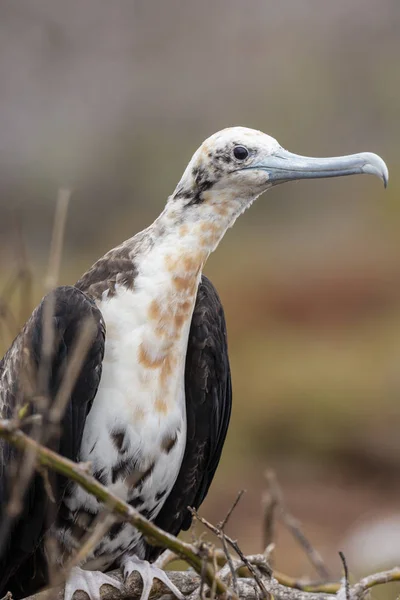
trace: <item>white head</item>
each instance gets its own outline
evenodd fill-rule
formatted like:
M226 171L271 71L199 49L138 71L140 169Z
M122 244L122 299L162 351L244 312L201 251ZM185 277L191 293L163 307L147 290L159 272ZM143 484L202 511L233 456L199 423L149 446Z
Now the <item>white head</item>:
M383 160L375 154L364 153L332 158L310 158L294 154L283 149L275 139L259 131L241 127L233 127L219 131L207 139L194 154L173 194L168 200L167 211L176 217L181 224L214 223L215 239L217 243L227 228L233 224L238 216L261 194L271 187L287 181L308 178L335 177L356 174L370 173L381 177L386 187L388 179L388 170Z
M209 190L220 191L243 197L243 200L252 200L268 188L269 174L264 170L248 169L266 159L280 149L278 142L273 138L261 132L241 127L232 127L218 132L207 139L194 154L183 175L177 187L173 196L175 198L192 196L192 204L201 203L204 193Z
M207 139L194 154L170 200L185 198L191 205L200 204L206 200L205 192L211 191L229 193L236 197L240 196L244 203L251 202L271 186L291 180L307 178L334 177L354 174L369 173L379 176L387 185L388 173L386 165L380 157L371 153L364 153L332 158L312 158L300 156L284 150L274 138L262 132L243 127L233 127L219 131Z

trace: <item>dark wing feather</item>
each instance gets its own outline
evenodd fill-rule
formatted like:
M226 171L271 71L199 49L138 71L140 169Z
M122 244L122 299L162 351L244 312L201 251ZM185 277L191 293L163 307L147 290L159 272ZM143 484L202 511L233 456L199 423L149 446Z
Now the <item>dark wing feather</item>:
M211 282L203 275L198 292L190 330L186 360L185 381L187 420L187 441L182 465L175 484L172 490L155 521L158 526L175 535L183 529L188 529L191 523L191 514L187 509L188 505L197 509L205 499L219 462L230 419L232 399L231 381L227 345L227 334L223 309L217 293ZM161 551L154 547L147 550L148 556L153 561Z
M42 300L0 363L0 400L2 405L1 414L2 418L11 418L22 403L28 402L29 413L40 413L38 405L30 400L31 394L42 391L38 386L38 375L43 353L43 324L46 300L51 297L53 307L51 312L54 337L53 349L45 382L50 402L55 398L64 374L67 363L84 321L90 317L94 323L94 334L64 414L60 433L47 438L47 444L71 460L77 460L85 421L97 391L101 376L101 369L104 351L105 328L101 313L90 298L75 287L66 286L58 288ZM25 495L23 510L19 518L12 524L5 517L5 509L11 485L9 475L11 465L19 465L22 457L12 446L0 440L0 596L10 589L14 592L14 597L31 594L46 578L45 565L40 542L49 524L46 520L50 509L49 501L40 476L34 475ZM66 480L55 476L52 481L58 501L61 497Z

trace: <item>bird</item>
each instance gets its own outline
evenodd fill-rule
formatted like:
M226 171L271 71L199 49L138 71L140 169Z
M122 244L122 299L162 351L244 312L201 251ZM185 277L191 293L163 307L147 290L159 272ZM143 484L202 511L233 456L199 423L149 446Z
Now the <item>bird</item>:
M106 253L74 285L54 288L36 308L0 363L1 418L10 418L29 394L25 393L26 381L31 382L30 413L40 412L40 391L46 389L51 407L63 383L76 339L87 319L93 324L91 338L76 381L68 394L59 434L48 438L48 445L71 460L89 463L95 478L157 525L174 535L190 527L191 517L188 507L199 508L207 494L219 462L231 416L232 390L224 310L215 287L203 273L205 262L235 221L262 193L281 183L297 180L373 173L388 184L388 168L377 154L367 152L331 158L310 158L286 151L274 138L262 132L244 127L230 127L213 134L198 147L160 215L150 226ZM55 514L49 519L50 503L43 478L38 474L31 479L20 514L6 531L0 563L0 595L11 589L16 599L34 592L48 582L46 562L50 555L44 541L46 532L56 541L58 566L65 565L101 515L101 503L77 484L58 476L51 480L56 502ZM105 573L115 565L121 568L125 578L137 570L143 578L142 600L148 599L154 576L162 580L179 599L183 595L153 563L161 550L150 545L132 525L115 520L82 565L72 568L65 584L65 600L71 600L76 590L85 590L92 600L99 600L103 583L119 587L118 581ZM11 492L10 463L18 459L16 449L1 441L0 503L4 510ZM53 346L46 355L46 306L50 306Z

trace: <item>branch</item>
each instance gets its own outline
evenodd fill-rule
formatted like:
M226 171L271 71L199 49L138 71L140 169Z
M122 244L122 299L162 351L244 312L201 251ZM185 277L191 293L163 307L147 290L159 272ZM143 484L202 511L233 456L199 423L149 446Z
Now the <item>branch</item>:
M340 585L336 584L334 589L317 592L308 592L304 590L291 589L279 583L276 578L263 577L263 582L268 592L277 600L334 600ZM349 589L352 600L361 600L367 590L376 585L400 581L400 567L366 577ZM137 574L132 574L121 592L108 586L101 587L101 600L122 600L126 598L133 600L139 599L142 591L141 577ZM190 571L181 572L169 571L168 576L172 583L176 585L185 596L189 596L197 592L200 586L201 580L199 575ZM259 594L251 578L238 578L238 587L239 597L248 600L259 600ZM155 600L170 592L160 581L155 580L152 587L151 598ZM42 592L24 599L27 600L48 600L47 592ZM63 589L60 587L54 590L53 600L64 600ZM246 557L252 562L258 563L266 559L261 555ZM76 593L75 600L87 600L86 594L80 591ZM109 573L121 582L122 576L118 569ZM240 572L243 562L234 560L235 569ZM222 579L224 575L223 569L218 574ZM229 568L225 572L229 572Z
M400 582L400 566L392 568L393 569L371 575L364 578L359 581L359 582L352 586L352 592L357 598L361 598L364 593L368 590L375 586L390 583L396 582Z
M21 450L34 452L37 459L37 468L49 468L73 480L103 503L110 512L136 527L151 542L167 547L170 552L166 555L169 561L172 557L171 552L185 561L194 568L197 573L191 571L179 572L170 571L168 575L173 583L187 596L197 597L203 576L210 588L215 587L216 592L235 599L258 600L260 596L260 588L276 600L333 600L340 588L339 584L324 584L314 587L277 573L271 576L268 564L264 555L244 556L236 542L224 534L226 541L239 552L240 560L231 559L217 574L210 561L210 552L203 543L201 549L181 541L160 529L119 498L110 492L87 472L87 466L75 463L58 455L34 441L17 428L14 421L0 420L0 436ZM400 566L391 570L367 576L349 588L349 600L362 600L366 592L376 585L400 581ZM136 599L140 597L142 589L141 576L133 573L121 592L107 585L101 588L101 600L120 600L124 598ZM232 566L238 575L251 573L252 577L236 577L236 595L230 590L224 580L230 578ZM167 592L163 584L156 579L152 591L152 598L159 598ZM48 600L48 592L41 592L26 600ZM63 600L63 587L54 589L55 600ZM199 518L217 534L221 535L221 530ZM77 592L76 600L86 600L85 592ZM121 581L122 577L120 571L116 571L112 574ZM217 563L217 552L214 552L214 562Z
M221 539L226 540L238 555L242 561L243 565L247 567L258 586L261 591L263 597L268 597L268 591L265 586L262 579L257 571L254 567L252 562L247 559L240 548L236 540L233 540L217 527L208 522L205 518L199 516L196 510L190 509L191 514L200 522ZM271 575L271 570L266 560L264 555L262 563L264 571L269 578ZM230 568L232 569L232 561L229 561Z
M226 515L222 521L217 524L217 528L221 531L219 537L222 543L224 553L229 566L230 571L232 579L232 585L235 593L238 593L237 582L237 574L232 562L231 555L230 555L226 539L225 528L233 512L237 506L246 490L242 489L239 492L231 507L229 509Z
M23 451L30 451L35 454L38 462L42 467L47 467L73 480L104 504L112 513L121 517L141 532L146 538L151 543L167 547L184 560L199 573L203 572L206 581L210 586L216 585L217 594L229 593L227 586L216 576L213 568L208 562L204 565L204 559L196 548L163 531L144 517L136 510L127 504L92 477L82 465L64 458L33 440L18 429L13 421L5 420L0 420L0 436Z
M265 545L269 545L273 540L273 520L276 509L279 509L279 515L283 523L304 550L313 566L314 566L320 577L324 580L329 580L330 576L329 572L325 565L321 556L318 551L314 548L300 528L300 523L288 510L283 499L283 495L279 486L275 473L271 470L267 470L265 476L268 487L269 499L267 503L267 517L264 517L266 521L264 524Z
M224 530L233 512L237 506L246 490L242 489L243 490L240 490L235 499L232 505L224 518L221 522L217 524L217 528L222 531Z
M138 572L133 572L124 586L121 591L113 587L107 585L101 586L100 596L101 600L121 600L128 598L131 600L138 600L141 596L143 586L141 578ZM175 571L168 571L168 577L172 583L176 585L181 592L186 596L191 594L199 588L200 584L200 576L196 573L192 571L179 572ZM155 579L152 586L151 595L152 600L160 598L166 594L171 595L170 590L160 581ZM62 585L52 589L51 600L64 600L64 589ZM23 600L49 600L49 595L47 590L33 595ZM124 582L121 570L118 569L107 573L120 582ZM74 593L74 600L87 600L87 596L85 592L79 590Z
M334 595L322 593L308 593L282 586L276 579L265 576L261 578L268 594L272 595L275 600L334 600ZM135 600L140 598L142 588L141 579L138 574L132 574L121 592L109 586L102 586L101 591L101 600L121 600L128 598ZM195 595L198 599L198 593L201 583L201 576L196 573L189 571L182 572L168 571L168 577L185 596ZM253 578L238 578L238 587L239 597L248 600L259 600L260 596L258 588ZM160 598L170 591L160 582L155 580L152 589L151 596L153 600ZM24 600L48 600L48 592L44 591L29 597ZM62 587L54 589L53 600L64 600ZM266 559L261 555L247 557L253 563L260 565ZM75 600L87 600L85 592L76 592ZM110 573L115 578L122 582L121 571L117 570ZM235 569L238 570L245 564L240 560L233 560ZM223 568L218 574L223 577Z
M279 571L274 570L273 575L279 583L285 586L290 588L294 588L302 591L311 592L319 592L323 593L334 594L338 592L340 588L340 584L337 582L329 582L311 581L303 579L299 579L285 574Z
M345 600L351 600L350 595L350 594L349 571L346 559L344 553L340 551L339 554L340 558L342 562L344 571L344 575L342 587L343 590L345 595Z

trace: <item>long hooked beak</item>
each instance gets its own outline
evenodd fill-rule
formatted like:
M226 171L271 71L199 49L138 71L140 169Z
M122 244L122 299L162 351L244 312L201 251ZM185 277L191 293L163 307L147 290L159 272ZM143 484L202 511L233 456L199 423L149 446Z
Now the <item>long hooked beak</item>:
M383 182L386 189L389 176L387 167L385 163L378 155L368 152L339 157L319 158L306 157L292 153L280 147L277 151L266 157L258 164L246 168L253 169L261 169L267 171L269 175L269 180L274 184L281 183L292 180L335 177L345 176L357 174L372 174L378 176Z

